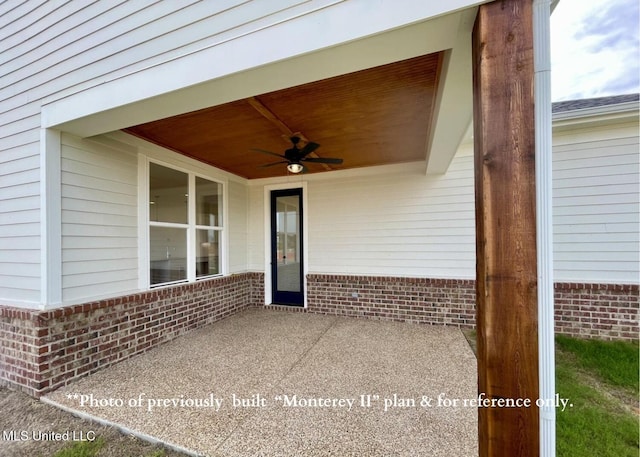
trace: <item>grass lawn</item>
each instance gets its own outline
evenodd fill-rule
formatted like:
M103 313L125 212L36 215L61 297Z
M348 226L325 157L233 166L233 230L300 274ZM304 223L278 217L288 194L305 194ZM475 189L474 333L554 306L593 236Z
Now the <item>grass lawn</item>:
M596 340L586 340L557 335L556 340L556 392L563 398L567 398L573 406L556 410L556 445L557 457L638 457L640 448L639 367L640 354L638 342L612 342ZM476 342L476 331L465 331L465 335L474 351Z
M556 336L556 390L562 398L569 398L574 407L556 411L557 457L601 456L606 457L638 457L640 440L638 407L639 365L639 352L638 343L616 342L607 342L596 340L583 340L560 336Z

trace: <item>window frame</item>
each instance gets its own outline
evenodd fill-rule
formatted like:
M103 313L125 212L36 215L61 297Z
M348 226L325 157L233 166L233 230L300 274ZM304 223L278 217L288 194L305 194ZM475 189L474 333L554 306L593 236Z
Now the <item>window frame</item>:
M139 159L139 235L139 285L141 290L147 290L171 286L177 284L193 283L215 277L228 275L227 254L228 200L226 180L214 177L190 167L185 167L183 163L179 165L140 154ZM150 168L151 163L187 174L188 184L188 198L187 223L161 222L150 220ZM153 226L160 227L186 229L186 250L187 254L186 265L186 279L151 284L151 261L150 231ZM196 177L220 185L222 208L219 214L219 220L216 226L196 225ZM196 243L197 235L197 230L214 230L218 232L219 247L218 252L219 273L197 276L196 265L198 255Z

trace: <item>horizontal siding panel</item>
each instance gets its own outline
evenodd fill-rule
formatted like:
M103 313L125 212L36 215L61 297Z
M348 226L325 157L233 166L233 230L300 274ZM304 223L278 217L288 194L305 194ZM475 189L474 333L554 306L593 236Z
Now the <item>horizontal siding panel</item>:
M43 49L36 48L35 52L25 54L18 60L19 68L14 68L10 76L15 82L12 92L17 93L29 91L41 99L56 91L56 86L63 84L67 87L97 76L91 67L100 66L99 62L120 50L116 48L109 49L108 42L123 33L123 29L116 22L122 23L122 27L126 27L128 18L132 22L131 10L142 10L138 23L146 21L145 8L148 4L138 0L134 2L122 2L124 9L116 10L113 16L99 14L110 9L110 2L97 2L95 11L83 11L77 16L70 16L71 20L62 21L56 26L63 32L47 41L48 45ZM29 46L26 42L19 48L14 48L12 54L21 54ZM8 93L7 89L0 89L0 101L6 98ZM176 8L171 2L155 2L165 5L168 10ZM67 28L74 19L78 22L78 26ZM82 77L80 69L87 73ZM98 65L91 66L92 62Z
M128 206L137 207L137 198L135 194L133 195L119 192L102 190L94 188L73 186L65 183L62 188L62 198L79 201L92 202L111 203L120 206Z
M62 216L62 217L66 224L80 224L90 226L107 227L111 226L126 227L134 227L137 223L137 216L106 214L84 211L74 211L64 210Z
M553 203L555 207L571 206L569 207L589 206L591 207L600 205L623 204L627 203L630 204L638 203L638 195L629 192L627 193L608 194L600 195L575 195L570 198L556 198Z
M69 179L73 179L73 175L80 175L104 181L110 181L114 183L122 183L132 185L132 180L137 179L136 173L129 169L128 170L122 167L122 169L116 168L109 170L96 165L70 160L66 158L63 158L62 163L62 171L65 172L65 178ZM119 175L118 170L123 173Z
M137 227L133 226L121 226L113 225L105 226L86 224L70 224L66 223L62 225L62 235L69 237L108 237L125 238L137 238Z
M97 296L103 293L114 295L125 293L137 287L137 249L138 243L137 220L138 207L137 196L137 157L128 150L120 150L112 143L106 145L97 141L85 140L64 133L62 137L62 248L62 269L63 301L69 301L89 297L83 293L92 288L96 288L90 296Z
M580 262L581 263L589 262L598 264L602 262L619 262L621 265L626 263L632 266L640 260L637 252L620 249L608 251L597 250L593 251L576 250L566 251L562 250L560 246L556 251L554 258L559 262L568 261ZM630 243L624 243L627 247Z
M62 242L62 248L65 249L71 248L72 249L82 249L105 248L129 248L133 249L137 247L137 238L115 238L103 237L99 239L95 239L95 237L63 237Z
M31 169L33 170L28 170L16 172L0 176L0 188L6 188L20 185L26 183L40 183L40 169Z
M8 238L31 237L38 237L40 234L40 228L39 224L33 223L18 223L14 222L13 217L10 224L0 224L0 238Z
M82 303L95 298L93 297L106 297L124 293L132 293L138 290L135 284L137 280L137 271L128 272L136 281L127 280L117 281L112 280L107 284L98 284L87 286L80 286L74 287L67 285L63 290L63 301L69 303Z
M627 223L620 222L604 223L596 223L574 224L569 223L562 225L557 223L554 227L554 233L559 234L567 234L574 235L588 233L592 234L597 233L609 233L613 234L620 233L632 233L638 229L638 218L635 216L635 222Z
M37 114L22 118L15 118L8 122L6 121L1 124L2 128L0 131L0 139L15 136L27 132L31 132L36 129L40 129L41 124L39 111ZM14 115L14 112L9 114Z
M124 194L125 195L137 195L137 186L129 182L125 183L121 182L117 182L110 180L78 174L66 172L62 172L62 183L80 188L94 189L102 191L107 191Z
M40 302L40 277L16 276L7 276L11 281L0 283L0 291L4 291L2 295L3 299L10 299Z
M37 197L39 201L40 191L40 182L31 182L29 183L19 184L4 188L0 186L0 201L5 202L9 202L13 200L22 200L24 204L30 197L33 198ZM32 209L30 208L23 208L26 209Z
M63 251L62 256L63 263L94 261L95 259L108 260L122 259L131 258L132 252L131 247L117 248L111 248L100 246L101 247L89 248L68 248Z
M405 175L383 175L315 182L309 184L308 199L309 229L309 272L367 274L389 276L471 277L475 275L475 250L473 166L473 156L465 155L454 158L450 169L445 176Z
M26 159L30 157L37 157L39 161L40 153L38 143L27 143L13 146L4 150L0 148L0 167L1 167L14 161ZM0 140L0 145L7 140Z
M8 35L4 36L0 41L4 51L0 53L0 62L10 62L19 58L24 61L36 60L42 56L52 53L61 47L72 44L80 37L86 36L95 31L90 28L95 25L90 21L95 17L102 16L102 21L109 23L107 13L126 0L111 0L107 8L101 2L82 0L76 1L56 2L47 1L43 4L50 8L39 8L36 12L37 16L28 21L25 19L7 24L5 28ZM18 63L11 67L12 71L22 66ZM141 1L137 0L138 6L145 6ZM29 36L29 40L25 42L23 36ZM35 55L30 55L35 50L39 52ZM17 34L19 29L22 34Z
M40 195L34 196L18 197L14 198L0 199L0 221L3 218L9 218L12 213L18 211L29 211L40 207Z
M30 63L19 68L14 72L14 80L20 81L18 92L31 90L38 99L62 90L59 97L71 93L66 88L76 91L93 85L105 75L116 78L221 42L237 38L277 23L294 14L286 11L293 5L301 3L304 11L311 9L305 2L296 2L285 0L266 2L227 1L214 2L156 2L146 5L140 2L124 2L119 6L93 18L84 16L85 21L73 29L73 33L60 35L49 41L49 51L37 49L19 60ZM107 10L112 4L108 2L99 2ZM7 96L0 88L0 100ZM117 27L110 25L117 20Z
M435 228L437 227L424 228L424 222L421 222L422 227L418 228L400 227L396 229L374 229L368 228L356 229L358 228L341 230L341 236L349 241L353 236L378 237L385 242L394 243L389 239L395 237L401 241L406 238L415 237L427 240L431 237L462 237L466 238L475 236L475 231L474 227L464 226L466 227L449 227ZM321 226L314 229L319 233L318 237L325 238L340 239L332 234L331 226Z
M594 194L610 194L635 192L639 189L639 184L637 180L637 174L632 173L617 173L613 175L577 176L568 176L564 178L559 178L554 187L553 192L554 196L559 197L571 196L570 190L574 189L581 189L582 193L592 190Z
M127 270L120 269L115 271L106 271L68 275L64 275L62 282L63 289L78 287L85 287L89 285L96 287L105 286L110 289L113 283L122 283L131 284L136 283L131 279L137 277L137 269ZM91 295L96 295L95 292Z
M33 129L28 131L17 134L7 137L0 138L0 155L4 155L10 150L14 148L19 148L26 145L33 145L35 153L39 154L40 129Z
M584 150L576 149L571 149L561 153L554 152L553 171L556 174L564 170L574 170L584 168L584 164L587 160L592 167L607 166L624 166L638 164L637 154L634 153L635 144L630 144L616 148L614 153L608 154L607 156L597 155L602 150L595 148L591 154L587 154Z
M594 178L603 177L607 177L610 179L614 179L619 173L624 174L633 173L637 166L634 166L634 163L630 163L626 165L593 165L589 164L586 168L585 166L558 170L553 173L554 182L560 182L565 179L570 179L576 177L590 177Z
M588 272L592 278L598 278L597 271L593 268L596 267L603 273L609 272L611 273L620 272L625 272L630 273L637 272L637 266L630 262L625 263L616 261L591 263L585 262L578 262L573 260L571 261L562 261L554 262L555 268L566 275L570 275L572 273ZM632 283L637 283L637 275Z
M82 274L111 272L123 270L137 270L138 267L137 258L120 258L118 259L105 259L89 261L89 260L74 262L67 262L65 266L67 275L78 275Z
M230 180L227 187L229 207L228 209L229 219L227 226L227 230L229 243L229 272L232 273L246 271L248 262L247 241L248 223L248 187Z
M39 280L40 274L40 268L39 264L30 263L22 262L0 262L0 276L11 277L23 277L38 278Z
M5 178L16 173L22 173L35 170L38 174L36 181L40 179L39 173L40 173L40 155L29 155L27 156L21 156L13 160L6 160L4 161L0 160L0 183L5 183ZM1 156L5 154L0 154Z
M132 171L129 167L136 162L132 158L128 160L128 156L124 156L118 159L110 160L106 154L102 155L92 153L88 151L83 154L83 152L65 145L61 165L61 170L70 174L83 175L96 178L108 178L116 182L129 183L136 177L135 168Z
M634 124L620 127L610 125L604 129L585 129L554 139L553 170L554 273L556 281L565 281L638 283L640 276L639 246L640 169L638 149L638 125Z
M3 249L0 258L0 262L8 263L12 263L18 259L19 259L20 263L25 263L38 264L39 266L40 260L40 249L29 249L25 250L11 249Z
M582 159L597 159L602 156L597 152L606 148L614 150L630 146L637 144L637 125L636 123L612 138L596 138L588 139L584 134L580 135L575 133L570 136L571 141L560 144L556 144L556 140L563 137L555 136L554 139L553 151L554 159L557 157L561 161L568 157L579 160ZM615 125L605 130L608 133L615 133Z
M568 204L561 206L554 201L553 214L554 218L558 216L572 217L573 215L606 217L610 215L610 219L600 219L607 221L615 221L616 214L637 214L637 206L634 202L623 204L595 205L591 206L577 206Z
M29 210L17 211L11 212L10 216L5 214L3 215L0 211L0 221L6 221L7 223L16 224L32 223L38 225L40 220L40 211L31 209Z
M90 204L83 200L67 199L62 199L62 207L63 211L69 210L67 211L84 212L88 215L95 214L112 215L137 217L137 207L133 207L128 205L121 205L103 202L94 201Z

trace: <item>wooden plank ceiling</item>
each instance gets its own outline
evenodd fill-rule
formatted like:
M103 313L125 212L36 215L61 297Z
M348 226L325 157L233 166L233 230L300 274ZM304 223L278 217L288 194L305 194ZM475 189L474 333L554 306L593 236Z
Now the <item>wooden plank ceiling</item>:
M308 173L425 160L429 134L443 53L435 53L248 98L127 128L126 132L185 155L246 178L252 179L288 175L286 164L264 168L260 166L279 160L275 157L251 150L256 148L283 154L291 145L287 137L299 131L303 138L320 144L313 157L334 157L344 159L341 165L307 164Z

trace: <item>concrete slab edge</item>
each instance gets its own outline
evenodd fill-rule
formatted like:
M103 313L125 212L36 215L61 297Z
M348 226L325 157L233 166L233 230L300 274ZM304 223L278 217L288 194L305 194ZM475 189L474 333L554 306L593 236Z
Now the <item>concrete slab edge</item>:
M180 452L193 457L205 457L205 454L201 454L173 443L152 436L141 432L130 429L123 425L71 408L45 397L41 397L40 401L62 410L82 419L87 420L102 425L112 427L125 434L132 435L144 441L154 444L158 444L175 451Z

